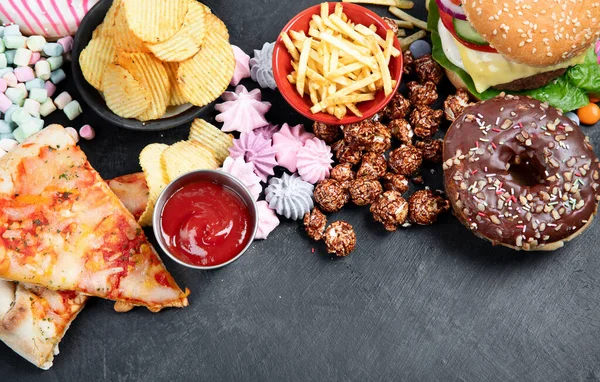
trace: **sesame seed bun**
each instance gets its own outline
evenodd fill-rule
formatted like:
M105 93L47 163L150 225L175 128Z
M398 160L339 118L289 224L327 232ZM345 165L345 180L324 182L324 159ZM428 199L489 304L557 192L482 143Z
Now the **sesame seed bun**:
M509 60L535 67L544 67L558 64L583 53L600 35L600 0L523 0L519 1L471 0L463 0L465 13L473 26L495 49Z

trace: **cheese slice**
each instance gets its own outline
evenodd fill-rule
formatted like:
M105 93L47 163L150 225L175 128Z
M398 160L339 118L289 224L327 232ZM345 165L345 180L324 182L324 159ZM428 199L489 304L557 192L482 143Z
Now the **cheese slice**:
M585 59L585 53L579 56L562 63L553 66L545 67L534 67L509 61L500 54L476 51L466 47L459 42L452 36L460 54L461 61L466 71L472 78L478 92L483 92L489 88L497 85L509 83L516 80L547 72L565 68L584 63Z

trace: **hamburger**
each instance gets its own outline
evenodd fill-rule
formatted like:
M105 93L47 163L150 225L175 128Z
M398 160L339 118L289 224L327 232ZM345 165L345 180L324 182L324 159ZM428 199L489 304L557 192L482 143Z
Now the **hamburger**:
M589 96L600 96L600 44L596 42L600 36L600 0L430 0L428 26L432 33L433 57L445 69L449 79L456 87L467 89L476 99L487 100L503 92L527 95L565 111L574 110L589 103Z

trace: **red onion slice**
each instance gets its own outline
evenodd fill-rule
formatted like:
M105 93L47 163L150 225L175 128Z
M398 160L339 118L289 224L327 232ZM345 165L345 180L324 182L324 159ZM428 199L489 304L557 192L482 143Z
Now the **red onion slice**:
M438 7L444 12L450 15L455 18L462 20L467 20L466 16L462 7L462 6L454 4L451 0L436 0Z

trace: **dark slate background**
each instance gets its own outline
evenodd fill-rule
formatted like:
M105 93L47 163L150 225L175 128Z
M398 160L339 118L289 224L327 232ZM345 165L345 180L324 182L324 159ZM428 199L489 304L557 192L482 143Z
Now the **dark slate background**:
M0 343L0 381L21 381L242 380L246 381L287 380L530 381L599 381L600 377L600 264L597 245L600 225L595 221L586 234L554 253L521 253L494 247L472 235L449 214L433 227L414 227L389 234L373 222L366 208L347 207L340 213L331 215L329 220L346 219L355 227L358 239L357 250L344 260L327 256L322 245L309 241L298 222L285 221L266 241L255 242L246 254L225 269L208 272L187 269L162 257L180 285L191 288L190 305L187 309L170 309L154 315L141 307L123 315L114 312L110 302L93 298L65 336L52 370L40 372ZM137 158L141 149L150 142L172 143L187 137L189 125L164 132L132 132L107 125L84 104L85 113L71 124L58 111L50 120L77 127L90 122L97 130L96 140L81 143L91 163L105 179L141 170ZM266 41L273 41L284 24L294 15L317 1L242 0L205 0L228 25L232 42L250 54ZM264 98L274 104L267 117L275 123L305 123L276 92L264 91ZM441 168L425 170L429 185L441 186ZM585 128L596 147L600 147L598 126ZM419 2L412 14L425 18L424 2ZM387 14L385 7L372 7L382 14ZM72 82L65 87L76 97ZM453 89L446 83L442 90L449 93ZM215 114L212 109L204 117L211 119Z

